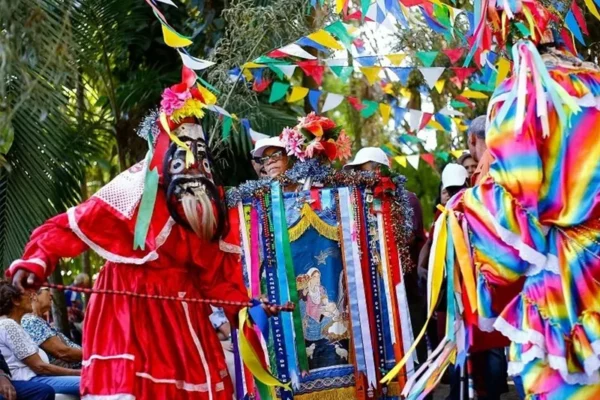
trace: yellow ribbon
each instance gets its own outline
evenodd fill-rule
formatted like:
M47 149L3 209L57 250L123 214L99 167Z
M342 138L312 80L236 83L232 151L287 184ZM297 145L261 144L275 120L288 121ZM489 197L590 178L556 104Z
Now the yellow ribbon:
M249 316L248 312L248 308L244 308L239 312L240 351L241 357L244 363L254 377L264 384L270 387L280 386L286 390L291 391L290 383L284 384L276 378L268 371L262 365L258 356L248 341L244 334L244 328L248 323Z
M380 383L387 386L398 374L404 366L408 359L415 350L418 344L425 334L429 322L435 310L443 282L445 266L447 235L447 226L445 221L448 211L442 207L438 206L442 211L442 215L438 218L443 218L438 234L434 256L434 261L432 277L432 288L430 306L427 319L421 331L410 348L405 354L398 364L383 377Z
M186 151L186 167L188 167L194 163L195 159L193 154L191 150L188 145L183 142L174 134L171 131L168 123L166 113L162 112L159 118L162 126L164 130L169 136L171 140Z
M475 280L468 249L460 226L457 218L453 212L449 212L449 220L455 251L456 259L457 257L460 270L467 293L468 300L472 311L475 312L477 304Z

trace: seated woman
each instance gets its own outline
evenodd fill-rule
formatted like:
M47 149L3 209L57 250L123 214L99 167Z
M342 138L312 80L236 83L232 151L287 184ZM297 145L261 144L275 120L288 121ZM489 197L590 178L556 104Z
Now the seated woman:
M80 377L80 370L69 369L50 364L46 353L37 346L19 323L25 314L32 312L32 298L35 293L28 291L22 293L8 282L0 282L0 352L7 362L13 379L21 381L28 381L44 383L52 387L56 393L74 395L79 395Z
M22 318L21 323L22 327L39 347L47 353L50 361L53 364L69 368L77 369L81 368L82 355L82 351L81 347L72 341L63 334L52 327L43 317L51 308L53 298L50 289L44 287L39 290L32 303L33 309L33 313L27 314Z

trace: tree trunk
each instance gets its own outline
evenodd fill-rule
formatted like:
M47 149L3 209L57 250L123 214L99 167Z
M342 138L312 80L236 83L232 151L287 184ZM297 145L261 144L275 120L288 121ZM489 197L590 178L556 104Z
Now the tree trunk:
M68 317L64 292L59 291L55 289L52 289L53 299L52 312L55 328L70 338L70 336ZM62 263L58 263L57 266L49 278L50 282L54 284L62 285L63 281L61 273L62 269Z

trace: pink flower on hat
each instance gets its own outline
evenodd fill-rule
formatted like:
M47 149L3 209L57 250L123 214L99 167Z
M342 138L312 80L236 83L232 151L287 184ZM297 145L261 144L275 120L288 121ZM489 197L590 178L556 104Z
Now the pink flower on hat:
M175 110L180 108L184 106L185 101L191 98L192 96L189 90L186 90L182 92L177 92L171 89L172 88L168 88L162 93L161 108L166 114L170 116Z

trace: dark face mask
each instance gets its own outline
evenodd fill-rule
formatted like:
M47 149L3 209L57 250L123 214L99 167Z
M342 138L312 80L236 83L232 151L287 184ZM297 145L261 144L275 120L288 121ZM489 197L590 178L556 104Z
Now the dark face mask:
M173 132L184 143L189 147L194 157L194 162L186 167L186 150L172 142L166 154L163 167L164 187L166 193L168 208L173 219L178 223L197 234L200 238L208 240L215 240L223 236L228 228L227 215L225 205L213 180L210 157L201 126L194 124L183 124Z

